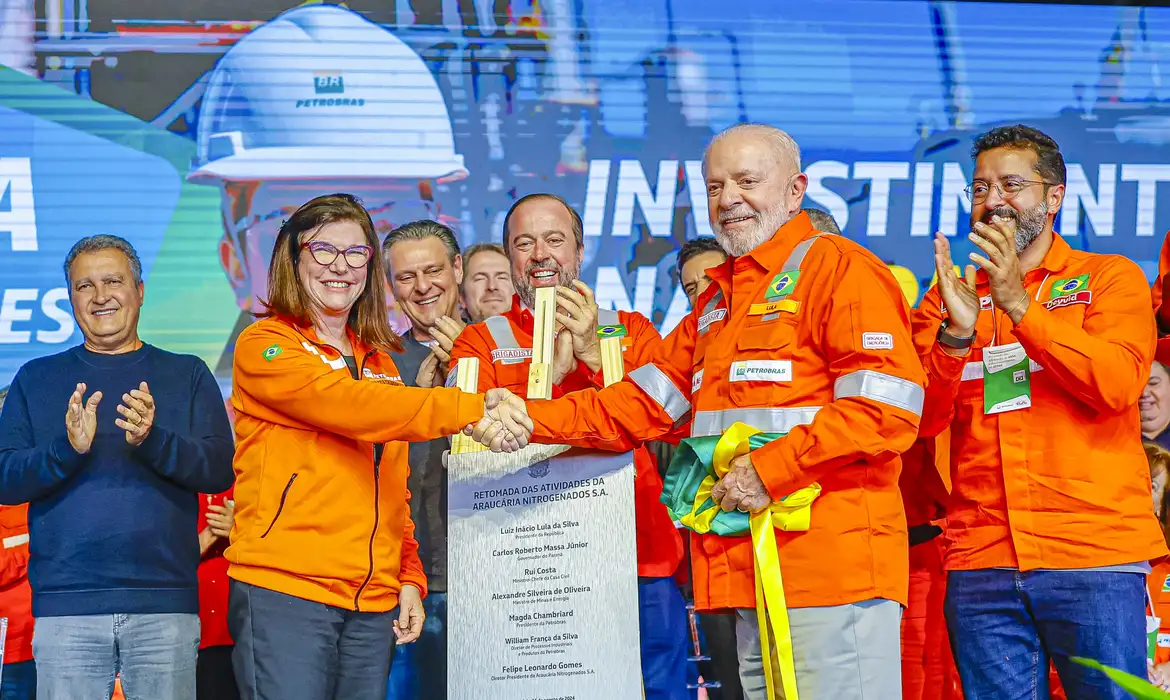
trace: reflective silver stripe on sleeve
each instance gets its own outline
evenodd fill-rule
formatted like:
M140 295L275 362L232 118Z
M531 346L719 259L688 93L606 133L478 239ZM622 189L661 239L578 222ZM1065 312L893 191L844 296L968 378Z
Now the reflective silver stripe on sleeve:
M924 399L924 391L922 387L905 379L870 370L860 370L842 376L837 379L834 386L834 398L865 398L896 407L921 416Z
M505 316L492 316L484 321L495 344L496 349L507 350L520 349L510 323ZM499 361L503 364L513 364L522 363L525 358L521 357L507 357Z
M670 417L672 421L677 421L691 409L690 403L684 395L674 384L664 372L652 364L647 364L629 373L628 377L659 405Z
M601 326L620 325L620 319L616 310L608 309L598 309L597 325Z
M786 433L796 426L811 424L820 407L808 407L776 408L748 408L717 411L699 411L695 413L692 425L692 437L720 435L736 422L740 422L764 432Z

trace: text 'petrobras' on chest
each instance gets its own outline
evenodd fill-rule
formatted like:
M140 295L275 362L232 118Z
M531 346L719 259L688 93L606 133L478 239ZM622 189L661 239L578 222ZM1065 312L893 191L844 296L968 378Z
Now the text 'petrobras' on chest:
M790 382L792 378L792 362L788 360L744 360L732 362L729 381L734 382L748 381L765 382Z

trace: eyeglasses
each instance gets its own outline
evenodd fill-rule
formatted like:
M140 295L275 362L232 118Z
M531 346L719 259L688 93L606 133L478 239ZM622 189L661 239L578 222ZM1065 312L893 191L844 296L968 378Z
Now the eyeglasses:
M986 200L990 193L992 186L998 191L1001 198L1006 201L1012 199L1028 186L1036 184L1048 187L1052 184L1044 181L1033 181L1016 178L1009 178L1000 183L989 183L979 180L974 181L966 187L964 191L969 200L976 203L980 203Z
M353 246L341 251L331 244L321 241L309 241L299 246L302 250L307 249L314 260L320 265L327 267L333 264L339 256L343 256L347 265L352 269L359 269L367 265L371 257L373 250L370 246L363 245Z

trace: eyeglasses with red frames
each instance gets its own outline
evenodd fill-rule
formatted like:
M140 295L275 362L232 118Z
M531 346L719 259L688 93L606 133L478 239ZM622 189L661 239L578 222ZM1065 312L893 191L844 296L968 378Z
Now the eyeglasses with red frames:
M373 252L370 246L362 245L354 246L341 250L324 241L310 241L300 245L301 250L307 249L315 262L325 267L331 266L339 256L343 256L347 265L352 269L360 269L368 264Z

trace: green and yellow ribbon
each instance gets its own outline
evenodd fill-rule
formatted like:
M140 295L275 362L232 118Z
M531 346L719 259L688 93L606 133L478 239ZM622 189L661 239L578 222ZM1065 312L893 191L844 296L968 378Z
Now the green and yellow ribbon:
M786 700L798 700L791 635L775 533L776 528L787 531L808 531L811 520L811 505L820 494L822 488L815 483L793 493L764 510L749 515L740 511L724 512L711 498L711 491L729 470L733 460L784 435L780 433L765 433L737 421L723 435L684 439L667 469L662 499L673 517L689 529L701 534L712 533L723 536L743 536L750 532L754 552L757 619L759 627L765 676L770 700L776 700L777 674ZM773 667L772 644L773 635L779 670Z

